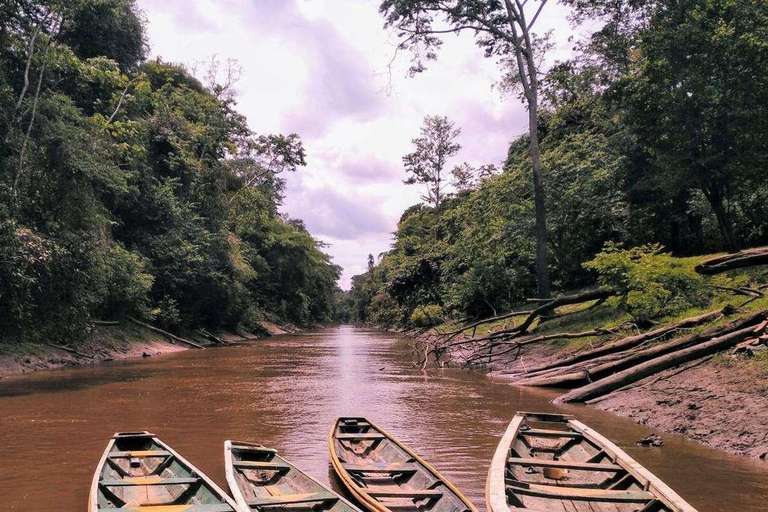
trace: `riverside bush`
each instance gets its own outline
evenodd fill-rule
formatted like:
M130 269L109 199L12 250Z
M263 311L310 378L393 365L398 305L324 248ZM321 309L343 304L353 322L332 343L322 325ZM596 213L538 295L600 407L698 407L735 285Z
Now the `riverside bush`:
M631 315L638 324L648 324L652 319L682 311L693 306L699 305L705 297L703 279L695 273L691 265L664 252L662 247L657 244L644 245L629 249L622 249L620 245L613 243L607 243L602 251L592 260L584 264L585 268L598 273L598 282L601 287L614 289L620 294L619 307Z

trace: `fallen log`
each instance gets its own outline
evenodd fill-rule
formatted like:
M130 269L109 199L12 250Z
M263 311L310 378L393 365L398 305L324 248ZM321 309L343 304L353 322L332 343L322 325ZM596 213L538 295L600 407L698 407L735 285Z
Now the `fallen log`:
M199 330L201 334L204 338L219 344L224 345L231 344L230 342L226 341L217 337L205 329L201 328Z
M105 326L115 326L119 325L119 321L110 321L102 320L92 319L91 318L90 323L94 325Z
M734 287L714 285L710 285L711 288L716 289L722 291L729 291L734 293L740 295L751 297L763 297L764 293L760 290L747 287Z
M543 304L532 311L528 317L518 326L510 331L520 334L526 333L535 320L539 317L553 311L559 307L569 305L578 304L595 300L606 299L616 294L614 291L605 289L595 289L572 295L566 296L561 296Z
M74 349L64 346L51 343L46 344L50 346L73 354L78 356L87 358L91 359L95 358L93 357L95 356L82 353Z
M694 267L695 271L704 275L714 275L734 269L768 264L768 247L762 247L740 251L735 253L710 259L705 261Z
M601 380L573 390L555 399L554 403L580 402L599 397L662 371L727 349L765 329L768 324L765 320L768 316L768 311L761 312L763 322L757 326L752 325L709 340L703 343L652 359L643 363L612 375Z
M127 317L130 321L140 326L152 331L160 334L174 341L196 348L200 349L204 349L205 347L189 340L184 339L163 330L140 321L132 317Z
M587 351L531 369L531 373L567 366L599 357L605 355L624 351L638 346L648 341L659 338L678 330L686 328L690 328L710 322L722 316L729 316L737 310L732 306L728 305L722 309L687 318L674 324L643 333L626 337L604 346Z
M597 381L611 375L663 355L671 353L729 333L760 324L765 316L763 312L740 318L723 325L714 327L642 350L636 351L626 357L594 366L590 368L555 376L527 379L518 383L520 385L547 387L567 387L586 384Z

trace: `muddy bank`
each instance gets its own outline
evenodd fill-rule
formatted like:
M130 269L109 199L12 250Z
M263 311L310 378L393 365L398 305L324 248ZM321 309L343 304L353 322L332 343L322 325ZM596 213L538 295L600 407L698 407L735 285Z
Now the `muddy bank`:
M737 454L764 459L768 458L768 384L765 370L750 361L740 361L724 363L720 357L686 369L671 369L608 395L597 401L593 405L663 431L683 434L699 442Z
M139 357L148 357L185 350L186 346L169 342L164 336L135 325L121 325L119 326L95 326L89 338L76 346L61 348L53 345L25 343L0 344L0 377L42 370Z
M681 434L699 442L737 454L768 460L768 371L762 363L723 353L713 358L694 362L661 372L590 402L590 406L597 407L662 431ZM495 361L489 373L496 378L509 379L512 386L517 378L509 374L551 362L564 356L563 349L555 345L543 345L519 355L517 360Z
M119 325L94 325L92 332L86 340L74 346L62 346L55 343L48 344L30 343L0 343L0 378L35 371L133 358L144 358L191 349L195 347L171 339L167 336L130 322L126 322ZM206 336L196 333L185 338L200 346L207 347L252 341L270 336L296 332L282 329L276 325L268 322L261 322L259 334L240 332L214 331Z
M762 356L749 359L742 355L732 355L730 350L711 357L698 360L660 372L593 401L588 404L665 432L681 434L701 443L724 450L730 453L768 460L768 357ZM520 380L528 371L592 348L592 344L581 346L558 343L542 343L525 347L521 350L480 362L475 368L487 371L496 380L508 380L511 386ZM456 350L440 364L452 366L467 356L460 350Z

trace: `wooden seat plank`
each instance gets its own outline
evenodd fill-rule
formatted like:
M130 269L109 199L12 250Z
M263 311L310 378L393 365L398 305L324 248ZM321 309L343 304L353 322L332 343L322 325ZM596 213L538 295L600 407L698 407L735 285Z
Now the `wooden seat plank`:
M159 457L168 457L172 455L171 452L164 450L143 450L139 451L117 451L109 453L109 458L115 459L116 458L136 458Z
M610 463L598 463L580 462L557 460L551 460L536 458L522 458L512 457L508 459L508 464L528 467L538 467L559 468L588 471L609 472L615 472L624 471L624 468L618 465Z
M625 502L636 503L644 503L656 499L652 493L645 491L627 491L595 489L574 488L529 484L516 485L506 485L509 492L537 497L552 499L579 501L610 502L619 503Z
M282 495L260 498L252 500L248 500L248 506L265 507L286 505L322 501L326 501L334 499L338 499L338 496L325 492L320 492L318 493L311 493L288 495Z
M571 431L564 431L548 429L527 429L525 430L520 430L518 434L522 436L535 437L542 437L565 438L581 438L584 436L580 433Z
M387 437L383 435L375 433L354 433L352 434L337 434L335 437L340 440L373 440L384 439Z
M237 468L248 469L275 470L273 471L288 470L292 467L286 464L277 462L255 461L234 461L232 465Z
M100 508L99 512L234 512L234 509L228 504L222 503L220 504L192 505L163 505L141 506L130 506L119 508Z
M418 471L419 467L414 464L391 464L385 467L377 467L362 465L357 465L342 463L342 467L349 472L385 473L396 473L413 472Z
M122 479L109 479L101 480L99 484L108 487L143 486L170 485L192 485L202 480L198 477L182 478L164 478L157 476L148 476L146 477L130 477Z
M443 492L435 489L412 489L414 490L404 489L391 490L385 489L367 489L366 487L365 492L371 496L375 497L394 498L408 498L417 499L443 496Z

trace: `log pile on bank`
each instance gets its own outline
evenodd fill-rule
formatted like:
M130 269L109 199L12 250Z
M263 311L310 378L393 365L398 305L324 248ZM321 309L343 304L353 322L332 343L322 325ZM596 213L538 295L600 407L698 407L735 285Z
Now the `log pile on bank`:
M593 328L579 332L549 332L537 334L538 327L551 319L588 310L597 306L616 294L610 290L596 289L546 300L531 299L535 305L457 328L449 332L434 332L420 337L418 350L423 368L432 360L440 363L448 353L452 362L467 367L497 364L514 365L514 370L504 372L516 385L570 389L555 402L583 402L594 400L665 370L710 358L714 354L737 347L737 351L748 354L768 349L768 309L750 313L740 309L752 301L763 298L768 285L748 287L711 285L714 289L746 297L747 301L735 307L730 305L666 325L642 331L634 324L626 324L611 328ZM542 342L590 337L590 346L585 350L531 367L521 363L523 349ZM768 248L760 248L711 259L703 262L695 268L698 273L710 275L733 269L768 263ZM500 322L498 326L481 335L477 334L479 326ZM598 337L601 343L595 347L591 342ZM563 306L571 306L567 312L558 311Z

